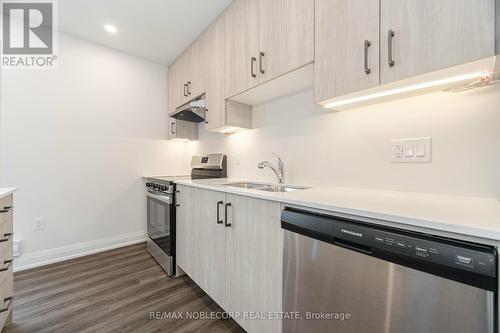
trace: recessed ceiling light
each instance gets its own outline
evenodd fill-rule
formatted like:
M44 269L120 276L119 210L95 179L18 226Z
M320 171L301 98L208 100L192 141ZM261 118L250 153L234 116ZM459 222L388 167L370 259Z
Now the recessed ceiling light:
M105 30L109 33L113 34L117 33L117 29L114 25L108 24L107 23L104 27Z

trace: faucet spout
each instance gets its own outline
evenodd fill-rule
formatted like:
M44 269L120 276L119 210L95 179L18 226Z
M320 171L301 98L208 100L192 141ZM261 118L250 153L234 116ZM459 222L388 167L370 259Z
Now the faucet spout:
M266 167L270 168L275 174L277 178L279 184L283 184L285 182L284 165L284 164L281 158L275 153L272 153L278 158L278 162L277 166L276 166L271 163L267 161L263 161L259 163L258 163L257 167L260 169L264 169Z

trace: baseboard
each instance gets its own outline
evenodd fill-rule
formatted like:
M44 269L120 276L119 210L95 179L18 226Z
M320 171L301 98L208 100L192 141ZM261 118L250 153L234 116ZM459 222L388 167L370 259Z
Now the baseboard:
M124 234L107 238L60 247L36 252L23 254L20 256L14 258L14 264L13 268L15 272L37 267L67 260L92 254L109 250L139 243L146 240L146 236L144 232L140 231L138 232Z

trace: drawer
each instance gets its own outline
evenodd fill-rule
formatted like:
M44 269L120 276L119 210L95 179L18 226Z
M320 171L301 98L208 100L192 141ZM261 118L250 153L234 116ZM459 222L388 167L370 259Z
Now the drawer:
M10 207L13 207L13 195L11 194L1 199L0 200L0 209L6 209Z
M7 263L13 259L13 235L11 234L0 238L0 270Z
M3 302L0 302L0 330L5 326L8 320L12 310L13 297L4 297L2 291L0 291L1 295L2 293L0 300L3 300Z
M11 208L7 210L8 211L2 210L0 213L0 236L4 235L5 234L9 234L13 232L13 208Z

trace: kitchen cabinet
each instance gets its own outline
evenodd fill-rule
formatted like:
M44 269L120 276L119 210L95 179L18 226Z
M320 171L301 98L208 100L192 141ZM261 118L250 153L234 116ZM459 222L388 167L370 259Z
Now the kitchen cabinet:
M229 312L261 312L266 315L270 312L281 312L282 272L282 232L280 223L281 203L210 190L195 188L189 190L186 186L178 185L179 204L177 222L177 263L193 280L225 310ZM255 320L239 317L234 319L248 332L281 332L281 320Z
M315 38L316 42L314 94L315 101L319 102L326 99L369 88L379 84L379 0L316 0Z
M198 140L198 125L197 123L180 120L170 117L168 117L167 140L176 139Z
M193 211L193 188L188 186L176 185L176 231L176 264L187 274L191 276L194 271L193 253L194 249L194 241L193 234L194 236Z
M258 67L257 63L259 50L259 33L258 0L235 0L223 14L224 30L225 70L225 97L227 98L257 85L259 81L257 74Z
M495 54L495 0L442 0L438 1L430 0L381 0L380 20L381 34L381 84L386 83L487 57Z
M235 0L223 15L224 21L225 75L225 97L229 98L313 61L314 47L314 0Z
M260 83L268 81L302 66L314 61L314 0L259 0L259 28L260 42L259 53L259 69Z
M374 87L495 55L495 35L494 0L445 0L439 1L425 0L316 0L315 23L315 71L314 94L316 103Z
M194 268L192 278L208 294L222 307L225 303L225 278L226 274L225 267L225 243L224 210L223 206L225 198L225 193L214 191L194 188L193 191L193 202L196 204L193 210L192 225L194 226L192 232L194 237L191 243L191 254L193 261Z
M266 315L270 312L280 312L282 307L281 303L282 283L282 232L280 222L281 207L280 203L232 194L226 194L226 205L229 205L227 220L230 226L226 228L226 303L229 311L254 312L260 312ZM250 332L281 332L281 320L262 320L241 318L238 322L245 329Z
M0 245L0 306L3 310L0 314L0 330L12 323L12 303L14 290L13 289L13 217L13 212L14 206L12 193L0 199L0 236L1 240Z

